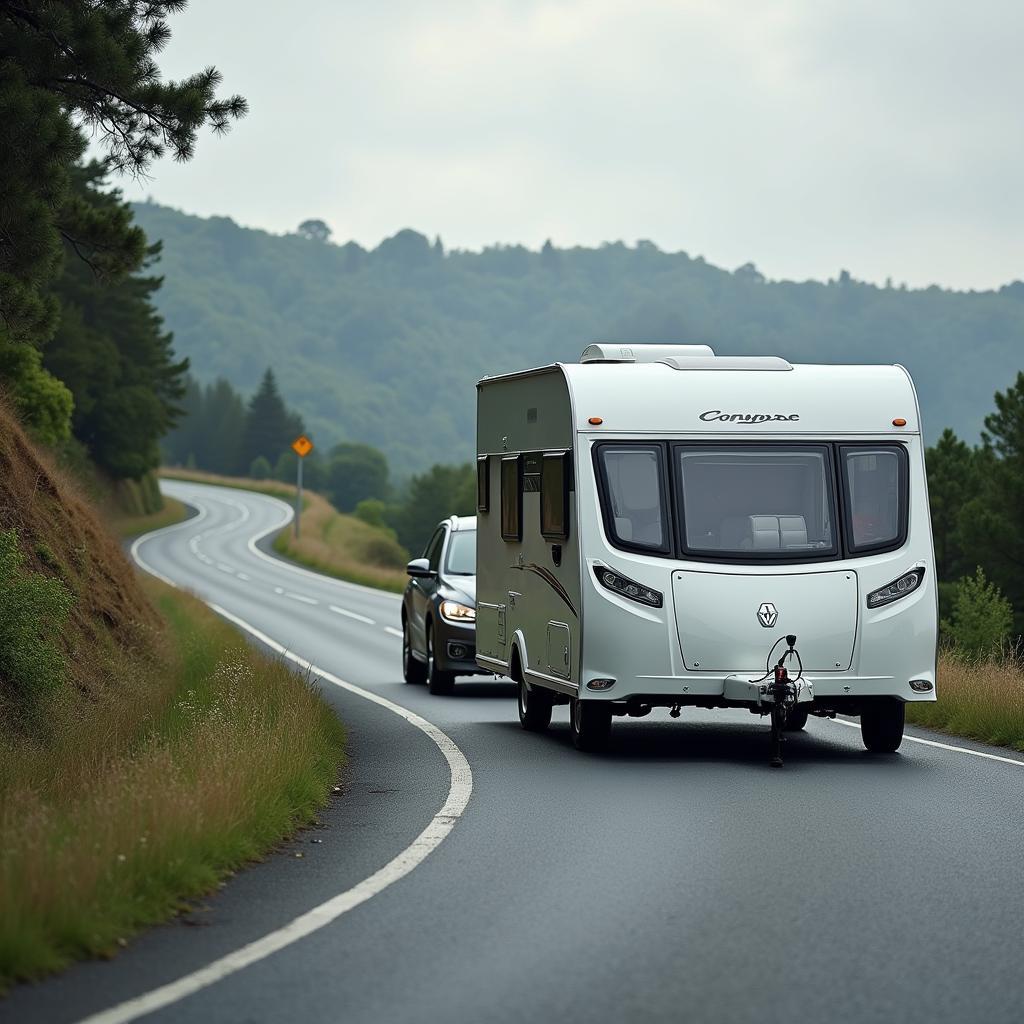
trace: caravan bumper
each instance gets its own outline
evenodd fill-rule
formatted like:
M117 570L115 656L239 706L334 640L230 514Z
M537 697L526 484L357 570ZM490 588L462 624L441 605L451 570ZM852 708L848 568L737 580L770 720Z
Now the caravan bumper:
M663 703L671 698L682 704L718 704L760 707L765 700L761 692L763 680L751 673L731 673L725 677L708 675L618 677L614 686L605 691L588 693L588 697L618 701L651 698ZM890 697L905 701L934 701L936 697L934 671L930 669L901 680L888 676L864 676L844 674L804 676L798 703L815 702L823 705L829 702L871 697ZM915 682L923 680L932 682L932 688L924 693L910 686L911 677Z

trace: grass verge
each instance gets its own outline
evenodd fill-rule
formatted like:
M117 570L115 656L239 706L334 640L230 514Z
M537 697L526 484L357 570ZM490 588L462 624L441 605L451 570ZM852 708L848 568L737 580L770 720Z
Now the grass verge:
M177 468L162 468L159 472L160 478L165 479L204 483L234 489L253 491L279 498L294 506L297 488L293 485L273 480L259 480L247 478L226 476L202 471ZM304 489L303 498L303 510L308 507L310 500L310 493Z
M0 987L53 971L79 957L111 955L135 930L171 916L193 898L212 890L223 875L258 856L314 817L327 798L344 757L344 729L312 685L280 661L264 655L193 598L148 579L144 585L166 625L151 654L123 658L106 687L86 697L71 691L53 702L44 734L0 734Z
M296 539L292 525L280 532L273 543L276 551L300 564L335 578L401 594L407 582L405 567L409 557L390 531L373 526L355 517L341 513L318 493L304 489L300 539ZM295 487L275 481L263 481L219 476L199 471L165 469L160 472L163 478L200 482L265 493L291 502L295 501Z
M1018 659L1010 656L973 662L944 653L940 658L937 692L939 697L935 703L911 703L906 706L908 722L986 743L1024 751L1024 667Z
M116 536L124 539L133 537L184 521L188 514L186 507L175 499L163 496L163 510L149 515L111 515L106 520L109 526Z

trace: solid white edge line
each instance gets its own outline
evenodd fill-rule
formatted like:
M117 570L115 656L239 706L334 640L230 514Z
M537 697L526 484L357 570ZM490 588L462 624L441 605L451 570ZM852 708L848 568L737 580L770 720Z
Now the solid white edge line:
M273 496L254 491L249 491L239 488L225 488L221 486L196 482L194 486L218 491L218 497L227 503L241 505L231 499L240 492L254 496L285 510L286 514L281 522L250 538L247 545L251 553L261 560L291 572L315 579L319 582L333 585L343 590L353 590L362 594L367 594L400 601L402 596L392 592L345 581L306 569L279 558L271 556L259 549L257 544L267 536L287 526L294 518L294 510L293 506ZM161 478L160 483L178 484L183 488L187 488L191 482L172 478Z
M348 617L369 625L376 625L375 620L361 614L333 605L329 605L329 610L340 615Z
M968 754L985 759L1017 766L1024 769L1024 761L950 744L905 734L902 740L945 750ZM857 722L852 722L837 718L830 720L836 724L859 729L861 725Z
M82 1019L81 1024L124 1024L181 1000L313 933L368 900L411 872L446 838L464 812L472 793L473 783L471 768L462 751L444 732L417 714L379 695L343 680L291 652L255 627L213 602L204 602L215 612L298 666L340 688L389 710L425 733L445 756L450 772L450 788L445 802L426 827L410 845L375 873L349 889L294 919L289 923L185 976L142 995ZM132 555L141 568L172 586L177 585L147 564L137 553L143 540L192 524L191 520L141 537L131 546Z

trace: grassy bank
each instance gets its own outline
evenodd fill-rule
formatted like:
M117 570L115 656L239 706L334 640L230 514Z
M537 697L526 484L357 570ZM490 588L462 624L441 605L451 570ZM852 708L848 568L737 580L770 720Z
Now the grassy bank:
M1024 751L1024 667L1019 660L1008 657L971 662L944 654L940 659L938 683L938 700L933 703L916 703L908 705L908 722L991 744Z
M343 728L311 685L280 662L255 650L232 628L190 596L147 580L145 586L163 624L147 653L124 654L88 699L70 689L53 698L42 732L0 731L0 986L55 970L73 959L114 952L134 930L172 915L187 899L211 890L225 873L254 858L313 817L328 796L343 758Z
M279 553L314 570L351 582L400 593L408 580L404 568L409 556L391 532L368 524L355 517L341 513L323 497L315 492L304 490L301 535L296 541L293 526L283 530L275 540L274 547ZM160 472L165 478L186 480L256 491L295 502L295 487L278 482L224 477L202 472L168 469Z
M108 524L116 536L123 538L130 538L184 521L187 517L187 509L181 502L169 497L164 497L162 511L147 515L134 515L114 514L107 517Z

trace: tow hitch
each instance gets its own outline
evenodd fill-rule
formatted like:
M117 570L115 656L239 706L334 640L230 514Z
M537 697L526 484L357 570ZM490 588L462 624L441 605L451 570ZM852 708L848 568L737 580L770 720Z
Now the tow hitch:
M802 687L802 662L796 647L797 635L790 634L778 639L770 650L767 661L769 666L764 676L751 682L762 683L760 690L762 707L768 705L768 710L762 710L762 715L770 713L771 727L771 753L770 766L776 768L783 767L782 745L785 741L784 732L787 717L797 704ZM770 667L771 659L776 649L784 639L788 648L773 668ZM798 668L797 676L791 679L785 663L795 658Z

